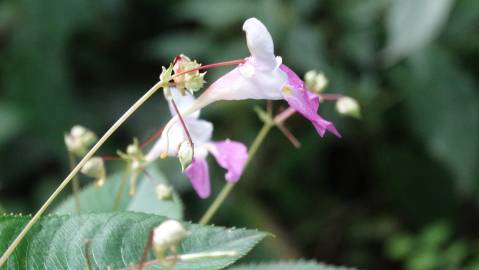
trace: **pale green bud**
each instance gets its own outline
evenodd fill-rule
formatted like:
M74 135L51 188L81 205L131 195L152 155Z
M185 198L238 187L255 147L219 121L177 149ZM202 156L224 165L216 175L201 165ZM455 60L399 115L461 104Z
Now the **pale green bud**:
M171 186L161 183L163 184L158 184L155 188L156 193L159 200L170 200L172 197L173 193L173 189Z
M359 119L361 116L360 107L358 102L354 99L350 97L345 96L340 98L339 98L336 103L336 110L341 114L357 118Z
M106 171L103 159L99 157L94 157L89 160L86 163L82 168L81 171L84 174L90 177L95 178L96 184L98 187L103 186L104 183L106 179Z
M189 142L190 141L183 141L180 145L178 151L178 157L183 171L192 163L193 157L193 149Z
M166 260L166 253L169 249L176 256L177 245L179 245L181 241L187 237L189 233L179 221L172 220L165 221L153 230L153 235L152 244L154 253L156 257L159 261L162 266L169 267L173 266L176 262L176 260Z
M88 150L88 148L96 142L97 136L93 132L86 128L82 126L77 125L71 128L70 133L64 135L64 140L68 151L79 157L83 156Z
M316 71L317 70L311 70L306 73L304 78L305 80L306 85L308 89L317 94L323 92L326 87L328 83L328 80L324 74Z
M185 74L185 88L192 92L194 92L200 90L206 82L204 79L206 72L204 73L199 73L198 71L198 74L192 74L194 75L189 74Z
M144 155L137 138L134 138L133 143L127 146L126 153L119 151L117 152L120 157L125 160L131 162L136 162L142 164L144 163Z
M144 155L137 139L135 137L133 144L128 145L126 153L119 151L117 152L120 157L128 163L128 167L131 172L130 181L130 195L134 195L136 191L136 182L139 175L143 169L146 165L147 161L145 159Z
M185 89L191 92L197 91L201 89L205 83L204 78L205 73L201 73L198 71L192 71L174 78L175 85L182 95L186 94L185 93ZM185 71L191 70L197 68L198 68L202 65L195 60L191 62L190 58L184 55L180 55L180 59L176 62L173 68L176 74Z
M162 67L162 71L159 77L160 79L160 81L163 86L164 87L168 86L170 81L174 78L172 78L173 69L173 65L171 63L168 68Z

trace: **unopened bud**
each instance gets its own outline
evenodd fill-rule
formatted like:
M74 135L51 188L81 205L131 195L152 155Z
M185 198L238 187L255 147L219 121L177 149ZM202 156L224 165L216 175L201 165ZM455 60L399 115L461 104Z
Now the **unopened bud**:
M180 145L178 151L178 157L183 171L192 163L193 157L193 149L191 144L187 141L183 141Z
M168 267L173 266L176 262L176 260L166 260L166 253L169 249L175 256L176 254L178 244L190 234L184 227L181 223L175 220L167 220L154 229L153 234L153 248L155 255L159 261L161 265Z
M86 163L82 168L81 171L84 174L88 176L96 179L96 185L100 187L101 185L102 187L106 179L106 171L103 159L99 157L94 157L89 160Z
M361 117L360 107L357 101L354 99L350 97L345 96L340 98L339 98L336 103L336 109L340 114L347 115L352 117L359 118Z
M172 79L173 65L170 64L170 65L168 68L162 67L162 71L159 77L161 85L164 87L168 87L169 83Z
M126 153L125 153L121 151L117 151L118 155L124 160L130 163L131 168L135 170L138 169L143 168L146 162L144 155L138 140L137 138L134 138L133 143L127 146Z
M136 139L135 139L134 143L127 146L127 148L126 153L131 156L137 156L142 155L142 151L139 146Z
M173 189L171 186L164 184L158 184L155 189L156 191L157 196L159 200L170 200L172 197L173 193Z
M186 94L185 93L185 89L191 92L199 91L203 86L205 82L204 77L206 73L200 73L198 69L179 76L174 76L175 85L182 95ZM190 60L190 58L182 54L177 59L173 67L175 74L186 71L192 70L200 67L202 65L194 60Z
M96 135L88 129L82 126L77 125L72 127L71 131L67 134L65 134L64 138L68 151L72 153L77 156L82 156L86 153L88 149L97 139Z
M319 93L323 92L328 83L328 80L324 74L316 71L317 70L311 70L306 73L304 78L307 88L313 92L318 94Z

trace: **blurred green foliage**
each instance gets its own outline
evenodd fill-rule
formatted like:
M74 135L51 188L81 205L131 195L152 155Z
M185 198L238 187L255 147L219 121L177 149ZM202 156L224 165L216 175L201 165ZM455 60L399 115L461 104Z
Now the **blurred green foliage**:
M329 136L320 140L308 122L296 116L286 123L304 146L296 151L278 131L271 133L235 192L217 217L216 224L254 227L272 231L280 237L267 240L252 258L258 259L302 257L370 269L473 269L470 254L477 251L478 228L479 148L479 30L479 2L475 0L342 0L271 0L257 1L216 0L138 1L84 0L2 0L0 7L0 204L9 212L33 212L66 174L68 166L62 135L75 124L81 124L101 133L137 98L157 79L162 65L167 65L176 54L183 53L204 63L248 56L241 25L244 18L256 16L266 24L274 37L276 53L300 74L312 69L322 70L330 80L328 91L346 94L356 98L363 108L363 121L336 116L333 104L324 103L321 108L322 116L334 121L343 136L340 140ZM246 101L214 104L203 111L206 118L215 122L215 139L228 137L250 143L261 125L252 108L262 102ZM166 104L160 95L147 103L115 136L101 154L110 154L125 147L134 135L144 140L165 122L168 116ZM170 180L183 187L187 219L197 219L212 199L201 201L190 191L176 163L159 164ZM223 172L216 170L212 172L214 193L223 185ZM228 68L208 71L208 83ZM442 219L448 225L430 225ZM112 161L109 167L120 166Z
M477 253L477 243L474 244L462 239L451 240L452 234L451 227L448 223L442 222L437 222L426 227L419 233L415 235L404 233L399 233L393 236L388 242L386 248L388 256L395 260L405 260L405 265L404 269L409 270L458 269L471 269L469 270L479 269L479 257Z

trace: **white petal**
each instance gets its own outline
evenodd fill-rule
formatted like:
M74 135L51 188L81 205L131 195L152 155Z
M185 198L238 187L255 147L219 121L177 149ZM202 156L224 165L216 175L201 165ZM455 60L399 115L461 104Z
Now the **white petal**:
M276 66L276 62L274 52L274 46L272 38L270 34L265 25L255 18L250 18L245 21L243 25L243 29L246 33L247 45L254 61L256 66L263 70L273 70Z
M270 71L263 71L258 69L255 64L248 61L241 66L234 69L213 83L202 95L198 97L197 101L202 107L219 100L232 100L255 99L262 99L277 100L282 99L281 89L286 82L287 77L280 69L276 68Z
M175 102L180 112L184 111L185 110L191 106L195 100L194 96L190 93L187 90L184 96L182 96L178 90L174 87L171 87L170 90L171 95ZM174 109L173 105L169 102L168 102L171 115L173 116L176 115L176 111ZM200 114L199 110L189 115L189 117L198 118L199 118Z
M168 156L177 156L178 149L181 143L187 140L187 138L181 125L182 124L178 122L171 127L168 133L169 141L167 145L167 135L165 131L145 157L148 162L151 162L155 160L168 148L166 152ZM207 152L203 148L204 144L209 142L211 140L213 129L213 125L210 121L187 118L185 121L189 131L195 147L195 157L197 153L202 157L206 157Z
M187 119L186 122L189 132L194 144L203 144L210 141L212 137L213 129L213 125L211 122L204 120L198 119L200 120L194 119Z

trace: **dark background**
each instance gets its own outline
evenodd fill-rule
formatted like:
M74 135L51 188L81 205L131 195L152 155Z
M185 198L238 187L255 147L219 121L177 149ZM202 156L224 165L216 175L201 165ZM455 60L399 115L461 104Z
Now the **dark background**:
M304 258L369 269L479 269L478 191L479 183L479 98L478 94L479 50L479 2L475 0L341 0L194 1L112 0L5 0L0 2L0 206L6 212L34 212L69 171L63 136L74 124L84 125L101 134L145 91L156 82L162 65L168 65L175 55L184 53L204 64L248 56L241 25L246 18L256 16L265 23L274 37L276 53L300 74L312 69L322 70L331 81L326 91L346 94L356 98L362 106L362 120L339 116L334 110L334 103L324 103L320 108L322 116L334 121L343 136L341 140L329 135L320 139L309 122L296 115L286 123L304 146L296 151L278 130L271 132L238 186L214 221L220 225L257 228L274 232L277 237L264 242L247 260ZM231 138L250 144L261 125L252 108L265 102L244 101L216 103L203 111L203 116L215 123L215 139ZM143 140L165 123L169 116L163 97L158 94L127 122L100 153L109 154L126 147L134 136ZM183 194L187 210L187 219L197 220L213 198L201 202L191 190ZM211 165L214 194L223 186L223 171ZM176 163L167 172L171 179L182 182ZM211 81L229 68L208 71L207 81Z

